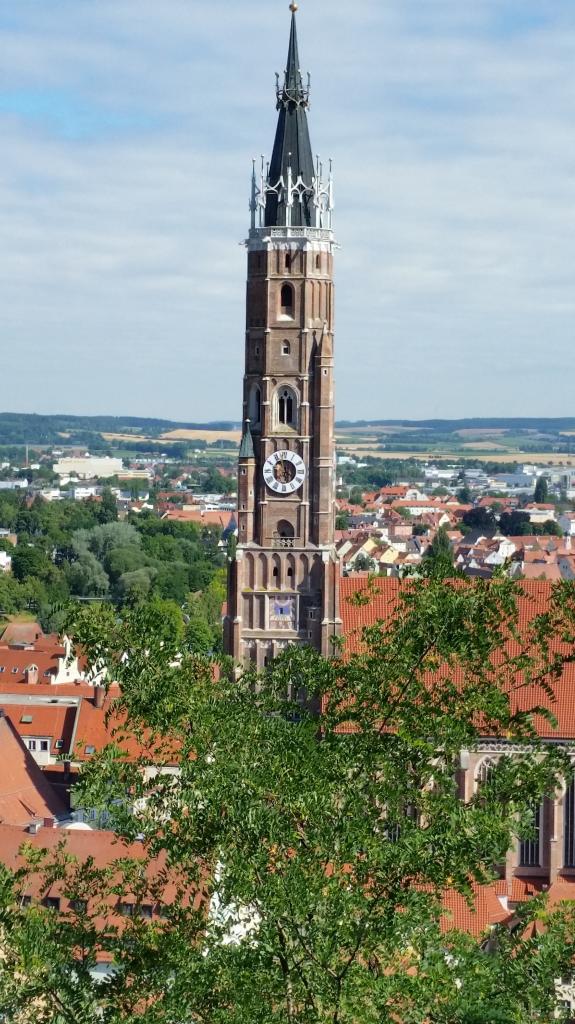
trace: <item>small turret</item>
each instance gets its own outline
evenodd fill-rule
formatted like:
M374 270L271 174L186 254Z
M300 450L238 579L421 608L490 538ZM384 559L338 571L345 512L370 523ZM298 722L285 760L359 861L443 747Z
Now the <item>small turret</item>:
M240 544L252 543L254 537L255 515L255 488L256 466L255 454L249 419L246 418L239 453L238 496L238 539Z
M255 456L254 451L253 440L250 427L250 420L246 419L239 452L239 460L248 459L253 459Z

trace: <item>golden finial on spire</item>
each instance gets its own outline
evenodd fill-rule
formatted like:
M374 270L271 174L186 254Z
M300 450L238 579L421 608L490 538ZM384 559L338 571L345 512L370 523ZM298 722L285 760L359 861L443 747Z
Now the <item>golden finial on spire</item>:
M291 3L290 4L290 8L289 8L292 13L296 13L298 10L298 5L295 1Z

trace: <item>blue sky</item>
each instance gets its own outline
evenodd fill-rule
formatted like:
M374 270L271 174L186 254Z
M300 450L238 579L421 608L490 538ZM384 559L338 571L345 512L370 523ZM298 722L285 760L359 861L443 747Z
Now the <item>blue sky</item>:
M211 0L1 0L0 131L0 322L3 379L19 385L5 388L0 404L4 410L150 415L197 421L240 416L246 254L238 244L245 236L251 157L271 151L275 126L274 73L284 67L289 28L287 2ZM334 159L337 209L337 413L340 418L489 415L572 414L575 284L575 6L570 0L387 0L301 0L299 19L301 65L312 72L311 132L314 150Z

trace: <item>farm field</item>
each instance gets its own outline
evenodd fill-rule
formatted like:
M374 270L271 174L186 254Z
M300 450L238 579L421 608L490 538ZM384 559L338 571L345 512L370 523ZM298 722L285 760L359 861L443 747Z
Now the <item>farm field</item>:
M435 460L470 458L508 462L533 461L552 463L570 462L575 456L575 418L532 418L511 419L403 420L339 421L336 425L336 441L339 452L351 455L396 459L414 458ZM159 447L178 448L178 457L185 458L187 448L210 446L209 451L236 453L242 433L237 421L187 422L138 417L114 416L81 417L68 415L48 416L0 413L0 447L32 445L41 451L53 447L109 454L122 449L128 458L130 452L157 452Z
M139 441L157 442L158 439L154 437L150 437L143 434L135 433L130 434L114 433L110 433L106 432L101 435L105 441L114 442L130 442Z
M174 442L184 440L195 441L205 441L208 443L213 443L219 441L229 441L231 446L240 442L241 438L241 431L237 430L223 431L225 430L177 429L161 435L161 440Z
M361 457L376 457L386 460L407 460L411 459L438 462L453 462L465 460L505 463L525 462L543 464L575 466L575 457L555 452L544 452L530 453L490 451L461 451L445 452L413 450L392 451L360 446L342 446L338 444L338 449L346 454Z

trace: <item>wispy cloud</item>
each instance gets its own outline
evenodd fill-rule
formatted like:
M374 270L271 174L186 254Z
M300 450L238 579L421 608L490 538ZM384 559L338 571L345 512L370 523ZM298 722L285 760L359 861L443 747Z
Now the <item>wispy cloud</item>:
M31 0L4 0L0 17L3 59L0 71L0 324L4 376L21 384L0 402L5 408L164 415L188 419L232 418L239 413L243 350L245 256L237 244L246 234L250 158L271 148L275 123L272 73L284 66L288 27L287 8L257 0L248 8L225 1L67 0L48 5ZM312 72L312 138L319 151L336 159L338 238L337 398L340 417L566 413L571 409L571 358L575 303L575 94L572 83L575 17L571 0L478 0L465 5L456 0L356 0L352 9L341 0L325 5L303 0L299 17L302 61Z

